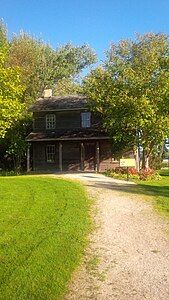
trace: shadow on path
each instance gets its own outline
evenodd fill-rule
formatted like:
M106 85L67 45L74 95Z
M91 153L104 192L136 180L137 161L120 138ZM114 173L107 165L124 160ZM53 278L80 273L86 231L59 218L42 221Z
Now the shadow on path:
M97 180L92 183L86 185L91 186L95 188L102 188L109 189L113 191L118 191L125 192L133 194L140 194L152 196L157 196L168 197L169 200L169 186L162 185L162 186L155 185L143 184L117 183L114 182L98 181Z

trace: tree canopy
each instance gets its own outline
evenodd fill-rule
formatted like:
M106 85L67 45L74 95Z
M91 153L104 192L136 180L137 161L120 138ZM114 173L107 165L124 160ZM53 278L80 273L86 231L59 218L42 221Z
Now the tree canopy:
M21 83L21 73L18 67L11 67L7 66L7 62L9 49L9 45L6 34L6 28L0 23L0 138L5 136L7 129L9 129L11 125L15 122L21 117L24 107L20 100L23 94L24 87Z
M7 37L7 29L2 21L0 24L0 139L2 151L8 159L11 154L11 159L18 168L26 149L26 144L25 139L28 127L30 131L30 116L27 109L37 98L41 96L45 88L52 88L55 94L76 93L80 91L80 85L76 83L77 77L84 68L89 66L96 61L96 56L94 52L89 46L85 44L81 46L75 46L69 43L54 49L48 44L26 33L22 33L18 35L14 35L10 41Z
M40 96L45 88L52 88L55 95L63 95L73 93L85 93L90 99L90 105L93 110L99 112L102 118L104 126L110 135L117 151L133 147L134 149L139 145L143 150L143 166L152 153L169 135L169 48L168 37L163 34L152 34L138 35L134 41L128 40L121 41L117 44L112 44L110 48L107 52L105 62L90 73L83 81L83 87L76 81L77 77L83 69L93 64L96 60L96 56L94 52L88 45L76 46L69 43L54 49L48 44L43 41L24 33L15 36L9 41L7 37L7 29L1 21L0 26L0 138L4 138L8 130L8 142L12 136L12 128L21 128L23 119L26 133L26 125L30 126L30 120L26 108ZM11 147L9 153L19 153L19 147L15 152ZM25 138L22 134L18 136L17 140Z
M120 145L132 145L136 147L138 143L143 147L143 155L148 164L148 159L154 148L161 143L162 143L169 133L169 49L168 36L161 34L147 34L142 36L138 35L135 41L125 40L116 45L112 44L107 54L107 59L101 67L95 69L84 81L84 87L87 94L91 100L91 107L95 110L100 112L103 118L103 123L111 135L113 140Z
M23 100L29 106L31 102L35 101L35 99L42 95L44 88L50 88L56 90L58 81L67 80L72 83L73 88L75 77L86 67L92 64L96 61L96 56L91 48L87 45L78 46L74 46L71 44L67 44L54 49L49 45L27 34L23 33L18 36L16 36L12 39L10 47L9 60L10 66L19 66L22 71L22 78L23 82L26 87L24 95Z

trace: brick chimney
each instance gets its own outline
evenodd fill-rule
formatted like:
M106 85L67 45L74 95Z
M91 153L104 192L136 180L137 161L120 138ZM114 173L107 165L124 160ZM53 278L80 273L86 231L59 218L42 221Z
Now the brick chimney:
M52 97L52 89L45 89L43 93L43 97L46 98Z

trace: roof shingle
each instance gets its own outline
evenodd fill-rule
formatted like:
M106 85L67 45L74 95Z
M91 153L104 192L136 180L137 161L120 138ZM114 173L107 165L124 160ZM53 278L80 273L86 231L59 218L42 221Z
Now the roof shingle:
M76 140L95 139L110 139L104 130L92 130L82 129L80 130L66 130L59 133L60 132L41 132L33 133L33 132L28 135L26 139L28 141L41 141L60 140Z
M53 111L62 110L83 109L87 108L87 100L86 96L78 95L69 95L67 96L62 96L54 97L54 96L47 98L39 98L29 109L29 111L35 112L38 111Z

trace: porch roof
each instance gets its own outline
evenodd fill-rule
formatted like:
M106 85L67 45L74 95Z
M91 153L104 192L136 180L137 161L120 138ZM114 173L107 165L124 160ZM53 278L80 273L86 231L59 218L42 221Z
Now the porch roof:
M110 139L110 138L106 133L105 131L98 130L94 130L86 131L88 130L74 131L69 131L71 130L60 133L52 132L47 133L37 132L38 133L33 132L29 134L26 138L26 141L30 142L45 141L56 141L67 140L71 141L76 140L91 140L106 139Z

